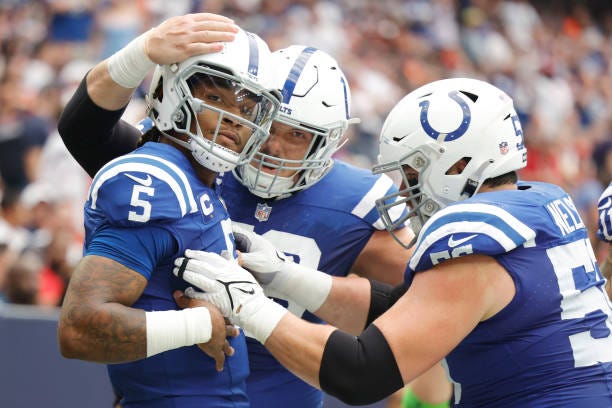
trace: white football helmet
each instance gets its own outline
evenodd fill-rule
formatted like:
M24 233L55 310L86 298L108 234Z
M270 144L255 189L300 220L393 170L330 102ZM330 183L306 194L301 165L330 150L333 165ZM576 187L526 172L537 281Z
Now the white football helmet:
M437 211L452 203L468 198L478 191L485 180L518 170L526 166L527 156L521 126L511 98L501 90L483 81L464 78L455 78L432 82L411 92L396 104L385 121L380 138L379 164L372 169L374 173L398 172L403 182L399 192L377 199L377 208L387 230L404 246L408 248L415 243L402 243L392 231L402 226L410 219L410 225L417 236L424 222ZM394 222L389 213L391 208L406 203L409 207L408 215ZM468 164L460 174L448 174L449 169L463 158ZM413 169L417 173L405 175L403 165Z
M357 123L358 119L350 119L350 108L351 98L348 83L336 60L324 52L312 47L294 45L273 53L273 59L276 70L275 87L282 92L282 103L276 121L286 125L314 135L310 145L301 159L295 160L274 156L268 152L265 145L256 155L252 162L239 167L234 172L236 178L255 195L265 198L277 197L309 187L321 179L333 165L332 155L341 147L344 134L350 123ZM296 175L289 177L280 177L281 170L297 171ZM264 166L268 168L268 172L262 170Z
M148 114L162 134L190 150L199 164L216 172L230 171L235 167L249 161L268 136L269 128L280 104L280 95L273 87L273 69L270 50L265 42L255 34L240 30L233 41L225 43L222 52L194 56L180 63L156 67L147 97ZM252 135L242 152L236 152L217 143L218 138L229 126L245 127L251 129ZM218 115L215 127L206 129L199 123L197 114L209 110ZM203 99L196 98L191 91L202 88L207 96ZM186 142L166 132L171 131L189 136Z

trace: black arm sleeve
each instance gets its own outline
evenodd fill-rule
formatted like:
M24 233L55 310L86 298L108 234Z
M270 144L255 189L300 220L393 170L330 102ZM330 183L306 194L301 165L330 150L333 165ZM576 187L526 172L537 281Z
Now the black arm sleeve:
M339 330L333 332L326 343L320 367L319 378L321 389L331 395L350 405L364 405L374 403L392 394L404 385L400 372L392 352L384 336L375 325L371 325L358 337L353 336Z
M376 281L370 281L371 289L371 295L370 306L366 323L366 327L387 310L392 307L395 303L408 289L402 284L395 287Z
M64 143L71 154L92 178L100 168L109 161L119 156L130 152L135 149L140 138L140 132L134 127L120 119L125 109L114 111L108 111L96 105L91 99L87 92L86 80L84 78L73 96L64 109L58 123L58 131Z

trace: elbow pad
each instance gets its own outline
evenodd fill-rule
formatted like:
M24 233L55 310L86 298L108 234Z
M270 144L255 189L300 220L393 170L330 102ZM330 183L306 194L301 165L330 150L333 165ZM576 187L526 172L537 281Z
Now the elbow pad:
M366 323L366 327L372 323L375 319L394 305L397 301L408 289L402 284L395 287L376 281L370 281L371 289L371 295L370 306Z
M353 405L364 405L374 403L392 394L404 385L400 372L392 352L384 336L375 325L371 325L358 337L353 336L339 330L333 332L326 343L319 372L319 382L322 390L348 404Z
M70 100L65 107L58 121L58 131L64 143L71 154L86 172L93 178L100 168L110 160L134 150L140 137L138 130L119 120L126 108L115 111L108 111L96 105L87 92L86 78L84 78Z

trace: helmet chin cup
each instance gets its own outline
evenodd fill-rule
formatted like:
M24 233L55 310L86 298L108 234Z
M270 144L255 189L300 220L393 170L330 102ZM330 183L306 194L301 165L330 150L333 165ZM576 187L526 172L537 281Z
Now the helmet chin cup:
M249 163L241 167L241 171L243 176L243 184L248 187L250 192L257 196L265 199L274 198L286 194L292 188L295 183L295 176L287 177L278 176L279 169L273 174L268 173L255 167Z
M240 155L233 151L217 144L209 143L211 149L205 149L198 143L191 139L189 143L193 157L202 166L215 172L224 172L231 171L236 167L237 163L240 159Z

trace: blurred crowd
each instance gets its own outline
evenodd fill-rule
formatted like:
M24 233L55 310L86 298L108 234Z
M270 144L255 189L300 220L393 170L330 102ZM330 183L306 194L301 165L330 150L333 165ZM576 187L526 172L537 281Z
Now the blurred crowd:
M359 166L369 167L376 161L378 133L390 108L406 93L429 81L449 77L468 76L487 80L511 94L521 117L529 154L527 166L520 178L553 182L570 191L592 235L598 258L603 260L603 249L595 237L598 197L612 177L612 8L608 1L438 0L171 0L0 0L0 300L17 303L59 306L72 269L81 256L82 234L82 207L90 180L69 155L55 129L62 108L88 69L123 46L140 33L171 16L199 11L228 15L241 26L262 36L274 50L296 43L318 47L338 58L349 80L353 96L353 114L363 121L351 130L351 139L337 156ZM144 115L145 82L123 118L134 123Z

